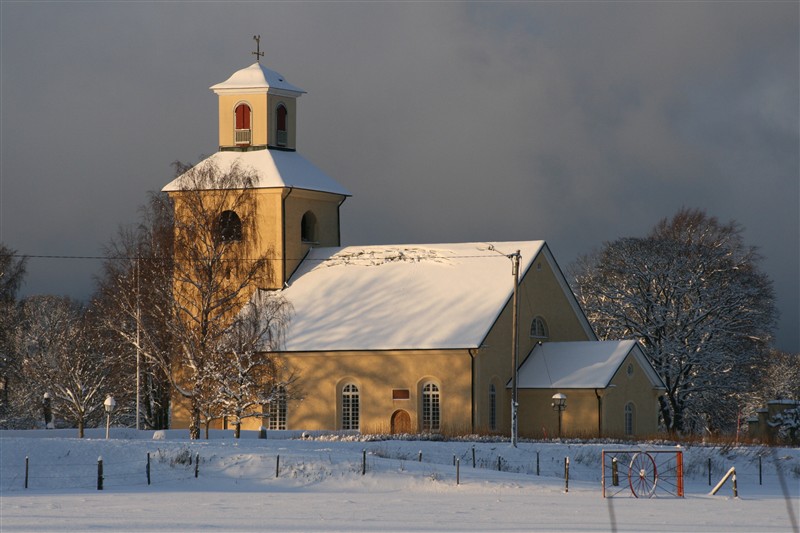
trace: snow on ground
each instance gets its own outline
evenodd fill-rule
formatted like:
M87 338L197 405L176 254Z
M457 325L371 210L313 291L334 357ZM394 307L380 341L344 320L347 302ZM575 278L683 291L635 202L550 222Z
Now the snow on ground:
M74 430L0 431L0 531L210 531L575 531L776 532L797 531L800 512L800 450L787 448L690 446L683 448L686 497L633 498L626 489L613 498L603 498L600 484L602 449L676 449L670 446L556 442L522 442L514 449L508 442L391 440L363 441L351 436L314 435L304 440L295 432L270 432L266 441L249 432L236 441L229 432L212 432L212 440L190 441L186 431L170 431L155 441L153 432L113 428L107 441L102 430L89 430L86 439L76 439ZM732 465L736 467L739 498L733 498L730 480L716 496L709 496L708 465L710 459L714 485ZM97 491L97 457L103 460L104 490ZM564 457L570 457L569 491L565 491ZM151 457L151 485L146 484L146 453ZM28 490L24 488L26 455L29 463ZM459 461L460 484L456 484L455 456ZM362 475L362 458L366 457L366 473ZM535 474L538 451L540 475ZM759 485L759 456L763 470ZM472 467L473 445L477 468ZM626 466L622 486L627 482Z

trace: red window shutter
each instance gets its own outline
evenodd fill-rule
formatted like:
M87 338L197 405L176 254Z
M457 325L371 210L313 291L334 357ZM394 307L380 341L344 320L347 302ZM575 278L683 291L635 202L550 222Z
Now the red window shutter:
M237 107L235 111L236 119L236 129L241 130L245 130L250 129L250 110L248 106L244 104L242 104Z
M282 105L277 108L277 131L287 131L286 123L287 113L287 109Z

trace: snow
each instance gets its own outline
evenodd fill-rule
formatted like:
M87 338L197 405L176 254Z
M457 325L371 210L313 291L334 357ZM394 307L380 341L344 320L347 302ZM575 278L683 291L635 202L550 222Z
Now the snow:
M632 353L642 369L646 372L654 386L663 388L663 384L636 344L633 340L619 341L557 342L550 342L537 345L520 368L518 387L523 388L605 388L609 383L628 355Z
M217 152L196 165L196 168L201 169L208 165L215 165L222 174L227 173L235 163L243 170L255 173L254 188L294 188L338 194L344 196L352 196L347 190L317 167L296 152L280 150L266 149L246 152L226 151ZM164 187L161 191L168 192L181 191L184 176L180 176Z
M89 430L89 439L75 439L75 430L0 431L0 528L3 532L83 530L146 531L532 531L574 531L775 532L796 531L800 498L800 453L798 449L733 446L695 446L683 448L686 498L635 499L630 497L601 498L600 453L605 448L676 449L671 445L561 442L520 442L518 449L505 442L474 441L358 440L354 437L317 435L301 440L298 433L270 432L267 441L245 431L242 440L231 439L231 432L213 432L210 441L188 441L186 429L161 432L166 440L151 440L155 432L113 428L110 441L102 439L103 429ZM730 482L711 497L706 466L711 459L714 485L732 465L736 467L739 498L733 498ZM104 491L96 490L96 458L103 455ZM569 492L565 492L563 461L570 456ZM146 453L151 453L151 486L145 482ZM25 456L29 457L29 489L23 489ZM460 461L460 484L456 484L455 455ZM497 455L503 456L504 472L496 471ZM366 475L361 475L362 452L366 451ZM759 484L759 456L763 464L763 484ZM536 453L540 455L540 475L536 475ZM473 446L478 468L471 468ZM280 477L274 477L279 455ZM199 453L198 475L193 474Z
M210 87L210 89L219 94L229 92L241 93L249 90L266 89L271 89L285 92L292 96L298 96L306 92L294 85L286 81L282 75L256 62L249 66L236 72L225 81L217 84Z
M295 309L285 339L285 351L457 349L478 347L513 293L512 261L506 255L521 250L521 273L525 272L544 245L543 241L522 242L360 246L312 249L282 293Z

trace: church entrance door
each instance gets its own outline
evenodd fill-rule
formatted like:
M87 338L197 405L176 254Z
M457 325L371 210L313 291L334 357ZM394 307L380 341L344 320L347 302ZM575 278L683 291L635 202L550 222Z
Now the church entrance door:
M409 413L404 410L399 410L394 412L391 418L391 433L394 434L410 433L412 431L411 426L411 419Z

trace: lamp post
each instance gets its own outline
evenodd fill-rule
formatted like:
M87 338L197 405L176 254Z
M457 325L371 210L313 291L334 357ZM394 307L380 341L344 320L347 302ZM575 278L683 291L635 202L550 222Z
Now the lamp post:
M107 419L106 434L105 438L109 440L110 424L110 417L116 405L114 398L109 394L104 402L104 407L107 415Z
M562 414L566 407L566 401L567 397L562 393L557 393L552 396L552 401L551 405L553 409L558 412L558 438L561 439L562 425Z
M45 392L43 396L43 404L42 404L45 423L45 429L53 429L52 414L51 397L48 392Z

